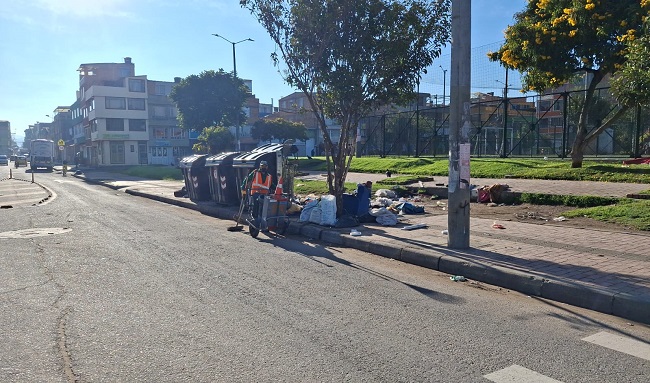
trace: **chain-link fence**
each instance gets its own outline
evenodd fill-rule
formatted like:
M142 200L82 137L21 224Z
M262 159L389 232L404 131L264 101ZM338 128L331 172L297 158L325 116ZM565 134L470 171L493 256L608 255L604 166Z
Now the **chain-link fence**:
M569 155L575 137L582 104L584 100L584 90L516 98L498 97L491 93L479 93L473 98L470 110L472 127L470 135L473 156L478 157L553 157L564 158ZM435 105L408 111L367 117L360 123L360 134L357 150L358 155L429 157L447 157L449 150L449 105ZM637 108L629 110L589 144L584 152L585 156L612 157L638 157L650 154L650 108ZM594 104L589 110L588 131L594 130L619 108L607 88L597 90Z

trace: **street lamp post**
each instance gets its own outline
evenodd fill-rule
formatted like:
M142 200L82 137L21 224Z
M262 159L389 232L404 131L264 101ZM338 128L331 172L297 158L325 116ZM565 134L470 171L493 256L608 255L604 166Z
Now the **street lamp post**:
M255 41L249 38L245 39L235 42L233 42L226 38L218 34L213 34L214 36L219 37L232 45L233 65L233 77L237 79L236 60L236 50L235 46L240 43L247 41ZM236 141L236 147L237 151L241 151L240 134L239 135L240 125L240 112L238 111L236 115L235 137Z
M440 65L439 67L443 72L443 96L442 103L443 107L445 105L446 91L446 76L447 70L445 69Z

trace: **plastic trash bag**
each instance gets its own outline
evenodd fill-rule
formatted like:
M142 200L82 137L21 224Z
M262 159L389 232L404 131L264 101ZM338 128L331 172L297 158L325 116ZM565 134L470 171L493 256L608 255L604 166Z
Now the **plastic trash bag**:
M423 206L417 206L412 204L408 202L404 202L397 206L397 209L401 211L404 214L423 214L425 211Z
M382 207L380 208L375 208L370 210L369 213L371 215L377 217L382 215L386 215L388 214L393 215L393 213L389 211L386 207Z
M332 195L326 195L321 198L321 202L320 207L322 212L321 217L319 224L323 226L334 226L336 223L336 197Z
M376 217L376 222L384 226L393 226L397 224L398 222L397 216L391 213L382 215Z
M378 197L396 198L396 194L394 191L387 189L380 189L375 192L375 196Z
M322 217L322 210L320 206L314 207L311 211L309 218L309 222L320 225Z
M319 201L318 200L315 200L308 202L303 208L300 215L299 221L302 222L308 222L310 219L311 213L313 209L317 206L318 206Z

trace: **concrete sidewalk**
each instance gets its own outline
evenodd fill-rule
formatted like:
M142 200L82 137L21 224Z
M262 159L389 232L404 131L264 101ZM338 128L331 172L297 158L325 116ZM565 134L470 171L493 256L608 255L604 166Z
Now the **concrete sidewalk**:
M421 215L405 215L397 226L386 227L373 223L356 227L362 236L350 236L350 228L331 228L297 221L298 217L293 217L288 233L353 248L474 280L565 303L617 316L650 325L650 233L626 232L614 232L566 227L560 223L542 225L517 222L504 222L505 229L492 229L492 220L472 218L470 224L471 248L462 250L447 248L447 236L442 233L447 227L447 215L425 213ZM95 170L84 170L78 177L135 195L158 200L196 210L214 217L231 220L238 208L220 206L210 201L192 201L187 198L174 197L173 192L183 187L182 181L155 181ZM473 179L471 183L478 185L500 183L509 185L516 191L542 193L552 190L557 192L552 194L622 196L650 189L649 185L589 182L520 180L516 179L488 180ZM374 181L374 175L356 173L347 177L350 182ZM426 228L411 230L401 230L405 225L424 223ZM441 177L433 183L446 182L446 178Z

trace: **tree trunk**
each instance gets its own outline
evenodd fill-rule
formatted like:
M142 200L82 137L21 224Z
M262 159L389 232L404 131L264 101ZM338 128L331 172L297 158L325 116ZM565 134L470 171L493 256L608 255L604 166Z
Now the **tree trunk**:
M581 127L579 128L572 146L572 150L570 154L571 156L571 168L581 168L583 164L586 132L586 129Z

